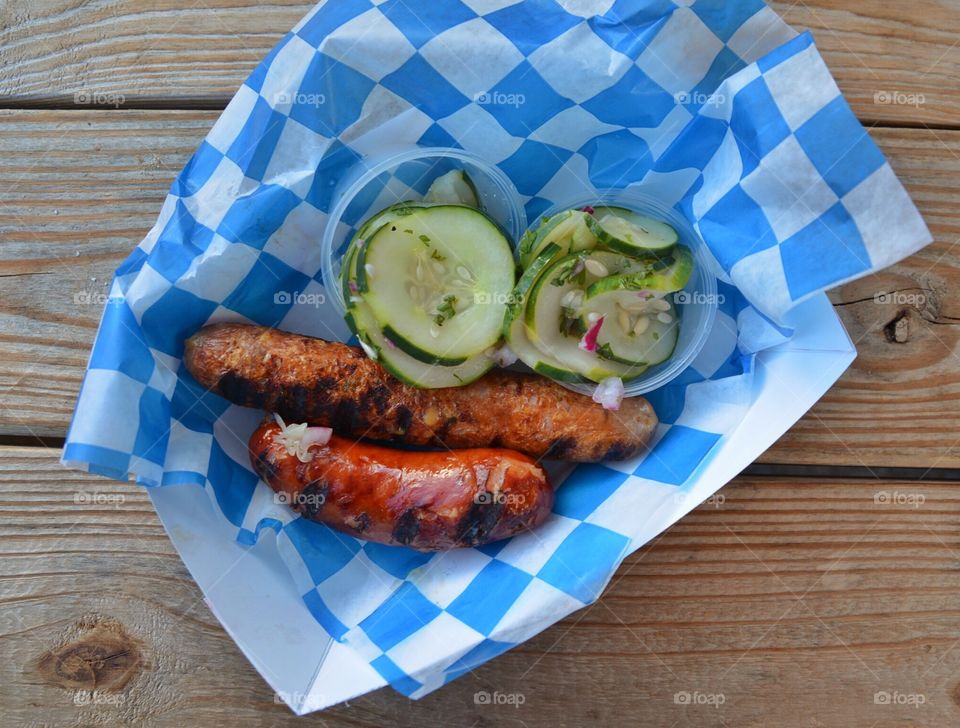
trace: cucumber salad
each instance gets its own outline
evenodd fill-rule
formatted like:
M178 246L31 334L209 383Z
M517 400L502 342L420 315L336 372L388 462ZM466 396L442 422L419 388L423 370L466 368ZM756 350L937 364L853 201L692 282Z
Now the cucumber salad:
M351 240L344 255L340 274L347 322L368 355L402 381L421 388L459 387L477 379L502 359L498 349L506 307L517 278L511 242L498 224L479 209L479 199L472 183L464 171L455 170L436 179L421 202L402 202L384 209L364 222Z
M670 294L684 289L693 271L693 255L688 248L678 243L678 231L665 223L624 208L601 206L566 210L544 218L523 237L517 249L522 274L505 317L504 334L509 348L533 370L559 381L575 383L602 383L605 389L613 389L643 374L648 368L670 359L678 339L680 318Z
M671 357L678 339L680 318L671 294L684 288L693 272L693 253L678 242L678 232L667 224L621 207L602 206L565 210L543 218L521 238L516 253L503 229L482 211L478 193L466 173L456 169L436 179L421 202L403 202L387 207L363 222L344 253L340 275L347 322L367 354L404 382L422 388L455 387L474 381L496 365L507 366L518 359L538 373L564 383L600 383L595 399L622 395L623 385Z

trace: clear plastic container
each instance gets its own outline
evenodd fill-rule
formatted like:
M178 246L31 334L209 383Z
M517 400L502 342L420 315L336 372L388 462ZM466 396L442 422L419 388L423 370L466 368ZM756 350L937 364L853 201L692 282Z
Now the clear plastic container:
M366 219L387 207L400 202L421 200L432 182L438 177L454 169L463 169L475 186L483 211L502 226L515 245L527 227L526 215L518 192L508 177L496 167L474 154L454 148L414 147L399 152L364 158L339 184L333 195L334 202L321 243L321 265L328 292L340 313L345 313L345 302L338 282L342 257L354 233Z
M532 225L537 226L543 217L568 209L579 209L589 206L619 206L667 223L677 230L680 244L689 248L694 256L694 270L685 288L671 296L678 314L680 327L677 345L672 356L661 364L651 367L637 378L625 384L625 396L641 395L663 386L679 376L694 360L704 347L716 317L718 302L716 277L712 273L712 257L707 250L704 242L685 217L655 198L636 189L629 188L620 190L599 190L590 194L563 199L546 211ZM559 382L569 389L585 394L592 394L597 385Z
M340 182L334 193L334 202L323 237L321 265L328 292L340 314L345 313L345 302L338 282L342 257L350 240L362 223L372 215L395 203L421 200L432 182L441 175L453 169L464 169L475 185L483 210L501 225L515 246L527 228L526 216L519 193L505 173L474 154L454 148L411 148L399 152L366 158ZM636 189L600 190L561 200L542 215L547 216L565 209L607 205L623 207L668 223L678 231L679 242L692 250L695 260L694 272L684 290L672 295L680 322L679 338L674 354L666 361L649 369L641 376L625 385L625 396L641 395L667 384L689 366L703 348L715 319L717 307L717 284L711 269L711 259L701 238L684 217L655 198ZM588 395L594 393L595 384L560 383L567 388Z

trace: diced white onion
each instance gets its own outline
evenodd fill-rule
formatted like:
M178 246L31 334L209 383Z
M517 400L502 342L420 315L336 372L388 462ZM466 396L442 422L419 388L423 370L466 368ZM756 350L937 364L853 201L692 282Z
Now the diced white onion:
M604 409L615 411L619 409L625 393L624 385L622 379L618 377L610 377L601 381L597 386L592 396L592 400L602 405Z
M305 423L287 425L279 414L274 414L275 419L281 430L275 438L284 448L288 454L296 456L300 462L310 462L315 455L315 451L311 452L310 448L315 445L325 445L329 442L332 435L332 429L325 427L312 427Z

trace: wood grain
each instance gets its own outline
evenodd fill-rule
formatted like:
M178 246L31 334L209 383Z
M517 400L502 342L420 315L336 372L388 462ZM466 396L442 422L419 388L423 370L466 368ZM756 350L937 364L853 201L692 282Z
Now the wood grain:
M645 726L891 726L904 724L937 727L960 723L960 611L955 598L960 585L960 495L955 484L741 478L625 562L599 602L415 704L387 689L305 719L297 724L334 726L615 725L626 715ZM168 541L142 488L62 470L52 450L0 447L0 641L6 658L0 667L0 699L9 725L276 725L294 721L213 618ZM522 695L523 705L477 705L476 693ZM892 706L874 703L877 692L890 693Z
M858 359L829 393L760 460L769 463L804 463L859 466L956 467L960 464L960 271L960 213L956 204L960 191L960 132L876 129L872 132L914 199L932 231L936 242L893 268L851 283L830 294L858 350Z
M800 2L784 0L770 3L788 23L799 30L811 30L824 59L852 107L862 120L895 125L921 126L938 124L956 127L960 118L960 49L956 31L960 24L960 3L949 0L921 0L906 6L884 0L804 0Z
M0 266L0 434L63 436L96 329L113 271L152 226L171 181L202 140L218 114L210 112L40 112L0 111Z
M186 4L168 0L130 0L124 3L98 2L78 4L69 0L9 0L0 7L0 96L5 104L70 105L98 101L105 107L222 108L252 69L312 5L291 0L208 0ZM802 2L780 1L771 4L797 30L812 30L828 65L860 118L906 125L956 124L960 110L960 51L955 30L960 26L960 4L941 0L916 0L908 8L882 0L809 0Z
M119 3L106 1L79 3L68 0L11 0L0 5L0 94L6 101L85 105L98 102L104 107L163 104L188 109L192 103L222 108L245 78L276 43L309 10L313 3L294 0L209 0L182 3L175 0L136 0Z
M92 112L0 111L0 188L5 190L0 210L0 435L64 436L112 272L153 223L169 183L217 117L214 112L131 111ZM910 190L933 231L937 243L897 267L847 286L835 293L839 311L861 355L841 381L791 432L763 457L763 462L930 467L955 467L959 464L960 390L957 292L960 288L960 215L954 202L960 194L960 131L873 129L873 134ZM894 295L875 303L876 294Z

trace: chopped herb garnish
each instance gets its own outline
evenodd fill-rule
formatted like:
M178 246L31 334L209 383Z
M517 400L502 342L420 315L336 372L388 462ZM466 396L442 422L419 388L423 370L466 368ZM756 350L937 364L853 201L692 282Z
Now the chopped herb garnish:
M412 234L415 232L411 229L404 229L404 232L408 234Z
M608 342L597 346L596 352L601 358L608 359L614 359L615 356Z
M425 234L421 234L417 237L423 242L430 242L430 238Z
M446 260L446 256L441 254L434 248L431 253L431 258L441 262Z
M434 321L439 327L447 320L451 318L456 314L455 305L457 302L457 298L454 294L449 294L444 296L443 301L437 308L438 312L434 318Z

